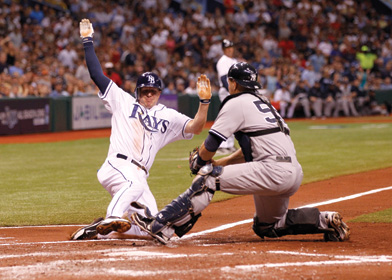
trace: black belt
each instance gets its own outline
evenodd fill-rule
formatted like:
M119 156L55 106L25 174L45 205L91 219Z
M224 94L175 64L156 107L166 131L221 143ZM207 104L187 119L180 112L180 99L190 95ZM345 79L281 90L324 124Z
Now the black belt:
M276 156L276 161L279 162L292 162L291 159L291 157L289 156Z
M135 165L144 171L145 171L146 175L148 173L147 169L142 165L133 159L132 158L131 163ZM128 156L118 153L116 156L118 158L120 158L126 160L128 159Z
M285 127L284 126L283 131L281 131L280 127L277 127L273 128L262 130L251 132L243 132L250 137L260 136L269 134L279 132L283 132L284 134L289 135L290 135L290 130Z

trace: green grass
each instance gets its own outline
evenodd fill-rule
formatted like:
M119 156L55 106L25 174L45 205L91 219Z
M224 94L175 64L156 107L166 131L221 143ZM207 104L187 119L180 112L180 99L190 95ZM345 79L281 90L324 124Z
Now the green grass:
M350 174L392 166L392 150L390 146L392 143L392 123L376 124L351 124L329 125L315 125L311 123L297 122L289 123L292 132L291 136L295 144L299 161L303 167L304 173L304 183L312 182L326 179L342 175Z
M106 156L109 144L109 138L64 142L29 144L0 144L0 226L86 223L99 216L104 216L111 197L97 181L96 173ZM392 166L392 151L390 147L392 142L392 124L343 124L331 129L310 129L317 124L310 122L290 122L291 134L296 147L298 157L304 169L304 183L312 182L342 175ZM192 181L188 167L187 157L193 147L201 144L208 133L206 129L201 135L195 136L191 141L180 141L170 144L160 151L150 172L149 185L157 200L158 208L162 207L186 189ZM217 193L213 201L231 198L228 194ZM391 212L386 214L389 219L381 219L390 222Z
M392 208L386 210L372 213L370 214L362 215L354 219L350 220L350 222L357 222L376 223L392 223Z

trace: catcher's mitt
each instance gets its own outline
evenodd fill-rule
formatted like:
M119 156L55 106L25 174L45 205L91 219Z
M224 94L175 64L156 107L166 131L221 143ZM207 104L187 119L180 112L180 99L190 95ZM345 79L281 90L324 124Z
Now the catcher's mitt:
M195 147L190 153L189 158L189 166L192 174L197 174L200 169L202 166L197 163L197 161L199 154L199 147Z

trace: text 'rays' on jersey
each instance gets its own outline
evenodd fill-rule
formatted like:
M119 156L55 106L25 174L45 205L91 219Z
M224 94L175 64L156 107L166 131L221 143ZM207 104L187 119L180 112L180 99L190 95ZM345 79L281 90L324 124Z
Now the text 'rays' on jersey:
M155 116L151 116L149 115L145 112L144 111L140 105L136 104L135 103L131 114L129 117L132 118L138 119L145 129L150 132L158 132L165 133L169 124L169 121L167 120L156 118Z

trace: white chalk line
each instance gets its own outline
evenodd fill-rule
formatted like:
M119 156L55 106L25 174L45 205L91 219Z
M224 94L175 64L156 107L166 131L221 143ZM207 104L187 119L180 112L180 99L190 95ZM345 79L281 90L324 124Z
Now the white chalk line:
M71 260L57 260L28 265L18 265L10 267L0 267L0 276L20 279L24 277L28 279L32 275L33 275L45 272L47 276L51 273L56 275L58 272L65 273L62 271L57 271L63 266L71 267L75 265L79 271L72 271L72 275L109 275L125 275L134 277L137 276L149 276L159 274L172 274L183 273L183 270L162 270L152 271L125 270L100 268L99 263L106 263L115 262L117 263L122 260L131 261L144 261L148 259L172 259L195 258L201 258L205 259L211 256L208 254L178 254L142 251L137 249L127 248L124 249L98 250L93 252L94 255L99 256L103 256L103 258L97 258L89 260L79 259L75 256L82 255L80 251L67 252L67 256L71 258ZM8 258L17 258L35 256L43 256L50 257L59 255L64 256L64 252L58 252L54 253L28 253L20 255L9 255ZM220 256L235 255L232 253L219 253L213 255L218 257ZM94 264L94 269L85 266L81 267L80 264Z
M352 264L358 264L381 263L392 263L392 256L388 255L372 256L364 256L342 255L334 255L310 253L304 253L292 251L269 251L266 253L301 256L318 257L334 258L338 260L317 261L295 262L275 263L271 263L251 265L239 265L232 267L223 267L221 271L230 272L235 272L239 270L251 271L256 270L262 268L275 268L305 266L337 265Z
M57 271L65 266L70 267L76 264L79 271L72 271L72 275L97 275L126 276L143 276L184 274L184 270L142 270L126 269L104 268L100 269L98 263L102 262L106 263L113 262L120 262L119 258L129 261L143 261L147 259L159 259L176 258L180 259L192 257L193 258L207 258L211 256L207 254L177 254L141 251L137 249L120 249L102 250L94 251L94 255L101 255L105 258L97 258L93 260L81 260L75 258L71 260L57 260L29 265L20 265L9 267L1 267L0 272L3 277L9 276L11 280L16 276L28 278L29 276L45 272L47 276L51 273L56 274L63 271ZM297 256L317 258L328 258L328 260L296 262L270 263L247 265L239 265L232 267L216 267L211 270L219 270L225 273L232 273L236 274L256 270L263 268L274 268L335 265L355 265L388 263L392 263L392 256L385 255L377 256L334 255L311 253L307 253L292 251L266 251L265 253ZM43 252L30 254L26 253L25 255L15 255L12 257L35 256L44 256ZM193 269L187 270L188 273L205 272L205 268L200 269ZM213 255L217 257L225 255L235 256L235 253L222 253ZM80 264L94 264L94 269L84 266L80 266ZM71 254L80 254L79 250L72 252L68 252L67 255L72 258ZM52 253L47 256L63 255L61 253ZM250 251L246 251L245 254L254 254Z

